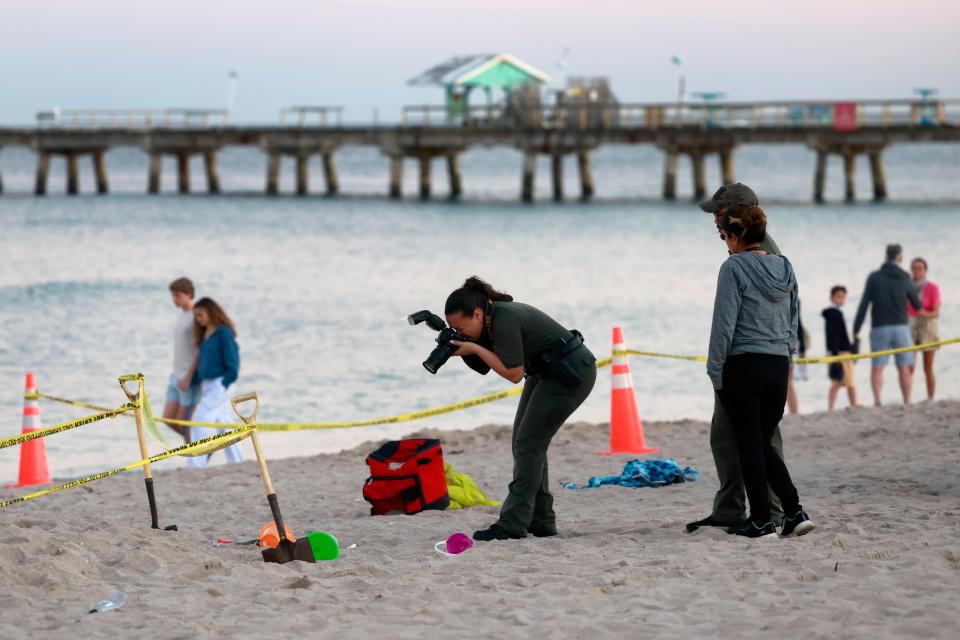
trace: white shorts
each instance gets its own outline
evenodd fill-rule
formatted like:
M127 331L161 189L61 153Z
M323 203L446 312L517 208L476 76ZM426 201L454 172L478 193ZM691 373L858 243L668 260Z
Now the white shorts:
M233 423L239 421L232 410L230 399L235 393L235 385L231 384L229 388L224 388L222 377L201 381L201 397L192 417L193 421L200 422ZM226 432L228 430L194 426L189 428L191 442ZM238 463L243 461L242 450L239 442L223 449L229 463ZM209 460L209 456L187 457L187 466L191 468L207 467Z

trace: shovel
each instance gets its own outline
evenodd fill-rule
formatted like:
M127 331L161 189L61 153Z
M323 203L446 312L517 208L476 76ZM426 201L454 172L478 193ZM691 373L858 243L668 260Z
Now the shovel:
M120 377L119 381L121 388L130 401L136 406L134 412L140 451L141 459L149 458L144 430L142 416L143 399L145 394L143 375L138 373ZM150 464L146 462L143 466L144 477L151 518L151 528L160 529L151 468ZM138 389L136 393L132 393L124 386L131 381L138 381ZM165 531L178 531L177 524L164 527Z
M282 564L295 560L302 560L308 562L316 562L315 557L308 538L302 538L294 542L287 538L283 520L276 495L258 439L255 428L250 435L266 492L266 497L272 513L279 537L279 541L276 547L263 549L262 554L264 561ZM245 424L250 425L254 424L259 410L259 398L257 392L232 397L231 402L234 412ZM238 408L239 404L251 400L255 402L255 407L249 415L243 415Z

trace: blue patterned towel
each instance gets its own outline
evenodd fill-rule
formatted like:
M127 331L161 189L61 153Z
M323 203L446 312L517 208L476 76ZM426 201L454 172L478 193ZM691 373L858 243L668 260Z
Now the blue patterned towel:
M629 487L658 487L671 484L697 480L701 473L693 467L682 467L673 459L661 459L641 460L635 459L626 463L621 474L616 476L596 477L589 478L586 484L580 485L570 482L563 484L564 488L571 489L594 488L606 485L619 485Z

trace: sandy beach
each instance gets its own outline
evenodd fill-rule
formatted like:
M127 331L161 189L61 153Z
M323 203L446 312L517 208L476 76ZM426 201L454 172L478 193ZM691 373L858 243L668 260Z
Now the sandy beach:
M607 437L606 425L568 424L554 440L550 456L561 534L558 538L484 543L454 558L437 555L432 544L455 531L471 532L494 521L495 507L372 518L359 490L367 474L364 458L375 442L342 453L272 461L271 467L284 515L297 534L319 528L336 534L342 546L341 559L327 563L264 564L254 547L213 547L213 539L250 539L270 517L254 462L196 471L161 471L155 476L162 524L177 523L180 532L151 531L141 475L131 473L5 509L0 514L0 637L302 638L532 637L547 632L553 637L743 637L756 636L844 638L956 637L960 567L959 402L949 401L785 418L783 425L786 454L796 485L819 529L800 539L748 541L712 529L686 535L683 523L707 515L717 483L704 422L682 421L646 424L647 439L666 456L703 471L700 481L655 489L606 488L570 491L559 483L618 473L629 456L598 457ZM469 431L437 431L458 426L456 416L437 420L420 432L441 437L448 462L471 475L491 497L503 498L510 469L508 426L487 426ZM130 599L120 610L89 616L87 607L121 589Z

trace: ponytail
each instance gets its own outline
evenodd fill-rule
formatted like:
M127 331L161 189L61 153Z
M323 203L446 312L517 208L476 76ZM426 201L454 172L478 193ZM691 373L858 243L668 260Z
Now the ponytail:
M513 301L513 297L507 293L495 290L489 283L476 276L468 277L462 287L455 290L448 296L444 312L446 316L457 311L466 316L470 315L478 308L484 308L488 300L495 302L499 301L508 302Z

